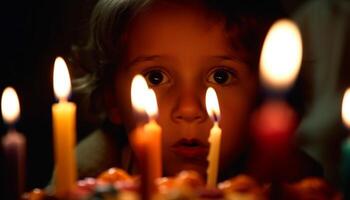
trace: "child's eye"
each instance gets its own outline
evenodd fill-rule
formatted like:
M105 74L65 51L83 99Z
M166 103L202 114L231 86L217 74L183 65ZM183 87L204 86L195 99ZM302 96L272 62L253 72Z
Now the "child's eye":
M162 71L158 69L154 70L151 70L149 71L144 75L147 81L150 86L155 86L160 85L167 82L169 79L167 75Z
M217 69L216 69L209 74L208 80L209 82L217 84L224 85L231 83L234 75L234 72L231 71L227 69L221 68Z

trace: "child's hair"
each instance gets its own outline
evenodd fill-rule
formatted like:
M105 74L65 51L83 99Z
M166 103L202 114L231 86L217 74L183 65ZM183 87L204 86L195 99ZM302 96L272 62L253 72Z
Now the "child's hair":
M104 110L103 102L100 97L102 92L107 88L113 85L113 76L115 71L123 60L126 45L127 31L129 26L138 14L156 3L170 3L181 4L192 6L200 6L206 10L210 17L218 17L225 20L227 33L232 39L231 47L243 53L245 62L257 72L260 51L264 37L271 23L279 17L284 15L277 1L231 0L99 0L96 5L92 13L90 23L90 34L88 44L78 50L80 64L87 73L86 76L76 81L76 92L82 91L90 97L92 110L101 114Z

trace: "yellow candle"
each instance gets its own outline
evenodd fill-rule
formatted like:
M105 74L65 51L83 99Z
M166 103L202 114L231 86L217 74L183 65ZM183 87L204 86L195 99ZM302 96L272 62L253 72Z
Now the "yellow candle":
M60 101L52 106L53 130L54 135L55 155L56 174L55 175L55 193L57 197L63 197L74 187L77 178L76 171L76 166L75 153L74 149L76 141L76 104L67 101L71 86L68 69L63 59L59 57L55 60L54 73L54 88L55 94Z
M154 119L158 111L156 97L154 91L148 88L147 83L141 75L137 75L133 80L131 93L132 99L132 104L134 108L138 113L142 114L146 112L150 119L148 123L139 126L133 131L132 136L132 142L134 146L138 158L139 168L141 172L141 191L143 199L150 199L156 188L155 185L155 180L162 176L161 142L161 128Z
M220 151L221 136L222 132L219 126L218 127L218 123L220 116L220 110L218 101L216 93L214 89L210 87L210 88L207 89L206 96L206 106L209 117L213 120L214 124L210 131L209 139L208 139L210 146L209 153L207 158L208 162L207 175L207 187L216 187L218 174Z

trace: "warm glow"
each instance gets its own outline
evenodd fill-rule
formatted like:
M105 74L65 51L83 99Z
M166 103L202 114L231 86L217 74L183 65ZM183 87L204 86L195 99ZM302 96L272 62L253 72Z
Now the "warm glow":
M15 90L11 87L7 87L3 92L1 102L1 106L2 116L4 120L7 124L11 124L15 122L18 119L20 112L19 102L17 94Z
M138 112L145 112L145 108L144 106L146 97L147 97L148 86L146 81L143 76L138 74L133 78L131 86L131 100L133 108Z
M156 116L158 112L157 101L155 93L152 89L149 89L146 81L144 77L143 76L138 74L133 78L131 86L131 99L133 108L138 112L146 112L148 116L152 118Z
M71 83L69 74L67 66L65 62L62 57L57 57L54 64L54 75L53 79L54 85L54 91L56 96L59 100L63 100L63 101L67 99L70 93L71 89Z
M348 88L345 93L343 98L342 107L342 119L345 126L350 129L350 88Z
M147 97L145 103L145 110L148 116L152 118L156 117L158 110L157 101L155 93L152 89L148 89L147 93Z
M291 87L297 76L299 72L301 63L302 55L302 41L300 32L297 26L293 21L286 19L281 19L276 22L271 28L268 33L265 40L262 50L260 62L260 75L263 83L266 87L277 90L283 90L287 89Z
M206 106L207 112L209 116L214 122L218 122L220 118L220 109L216 92L215 91L212 87L209 87L206 92Z

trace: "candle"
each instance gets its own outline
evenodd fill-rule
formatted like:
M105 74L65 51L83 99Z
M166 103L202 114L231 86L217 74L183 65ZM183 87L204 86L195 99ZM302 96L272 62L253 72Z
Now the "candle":
M265 91L273 95L269 96L261 106L256 110L252 116L252 131L255 143L253 149L251 159L248 163L248 167L255 176L263 180L269 180L278 181L286 178L287 174L282 172L288 168L287 163L291 158L293 135L297 126L297 115L295 112L284 99L283 93L287 91L293 84L299 73L302 57L302 43L300 31L297 26L293 21L286 19L282 19L275 22L271 27L265 39L261 54L260 63L260 78Z
M350 187L350 136L348 136L342 145L342 160L341 171L342 183L342 187L344 194L344 199L349 199L350 197L350 193L349 189ZM342 119L344 124L347 129L350 129L350 88L348 88L345 93L343 98L342 105L342 110L341 115L342 113Z
M206 96L206 105L207 113L214 123L214 124L210 131L209 139L208 139L210 146L209 153L207 158L208 162L207 175L207 187L216 187L217 181L219 164L220 152L220 147L222 130L220 128L218 124L220 117L220 110L218 101L216 93L214 89L210 87L207 89Z
M63 197L75 186L76 178L76 166L75 153L74 149L76 140L76 120L75 122L76 114L76 104L67 101L67 99L71 89L71 84L68 70L65 61L59 57L55 59L54 70L54 91L56 96L60 102L53 104L52 109L53 127L55 151L55 162L56 166L55 179L55 192L58 197Z
M286 19L281 19L274 23L267 34L262 50L260 61L260 77L264 87L267 89L277 92L283 92L292 86L300 70L302 55L302 43L300 31L297 26L293 21ZM282 95L267 100L255 114L253 117L254 126L253 128L264 137L269 137L263 142L274 142L272 145L268 144L269 149L277 146L284 147L286 140L291 139L289 135L294 131L296 123L296 115L294 111L283 99Z
M152 194L156 191L155 184L155 180L162 176L161 142L161 127L157 123L155 119L158 111L156 98L155 94L153 90L148 88L147 84L144 78L140 75L136 75L132 81L131 94L132 104L134 109L137 113L141 114L147 113L149 120L145 125L138 125L131 135L132 141L137 155L139 167L141 171L141 194L143 199L152 199Z
M10 127L7 133L2 140L3 147L6 161L6 172L8 179L5 186L7 192L9 196L6 197L9 199L20 199L20 195L24 192L25 184L25 158L26 142L25 138L22 134L17 132L13 127ZM10 126L13 126L13 125L19 117L20 111L19 102L17 94L15 90L11 87L6 87L2 95L1 104L2 115L5 122Z
M146 112L149 117L149 121L145 124L144 129L145 135L146 135L149 142L147 142L149 149L150 158L149 158L151 166L151 170L153 173L151 180L153 180L153 183L156 178L160 178L162 175L162 169L161 148L161 128L157 123L155 119L157 115L158 110L157 106L157 102L155 92L151 89L150 88L147 92L148 96L147 94L145 109Z

